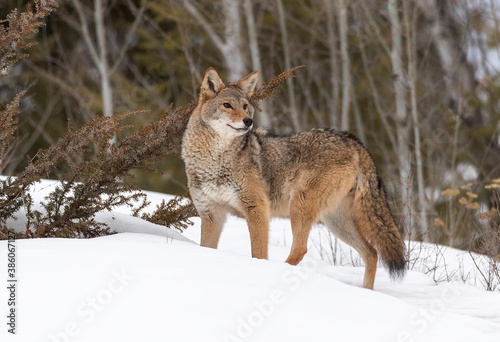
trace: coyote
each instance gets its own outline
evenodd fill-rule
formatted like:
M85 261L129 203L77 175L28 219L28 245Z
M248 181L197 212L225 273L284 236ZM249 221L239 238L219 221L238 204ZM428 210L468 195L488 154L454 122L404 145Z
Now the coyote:
M269 221L271 217L290 218L293 237L292 247L286 262L295 266L301 261L307 251L307 241L312 225L316 223L323 223L339 238L357 250L365 262L364 287L372 290L379 256L387 267L391 278L403 277L405 272L404 243L388 207L383 183L368 152L360 141L351 133L329 129L318 129L285 136L275 135L261 128L253 129L254 108L250 100L257 83L258 75L256 71L234 83L224 83L214 68L209 68L205 73L197 106L192 112L182 141L182 156L185 166L190 193L201 220L201 245L216 248L228 213L244 218L247 222L250 234L252 257L267 259Z

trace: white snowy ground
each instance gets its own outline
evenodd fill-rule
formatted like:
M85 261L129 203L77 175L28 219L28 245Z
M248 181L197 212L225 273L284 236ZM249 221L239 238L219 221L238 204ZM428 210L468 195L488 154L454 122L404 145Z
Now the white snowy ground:
M454 249L418 244L412 246L412 255L420 254L420 258L401 283L391 282L385 269L379 267L373 291L360 288L364 271L356 254L344 245L337 244L337 266L332 266L332 247L336 245L321 226L312 231L307 257L296 267L284 263L292 241L288 220L275 220L271 223L269 261L251 259L247 227L244 221L234 218L227 220L218 251L198 246L200 235L199 220L182 235L170 231L167 238L167 229L129 216L125 207L99 217L121 234L93 239L45 239L19 240L15 242L17 260L16 317L16 335L8 334L7 241L0 241L0 293L0 341L204 341L298 341L500 341L500 292L488 292L484 290L468 254ZM37 186L39 199L50 181ZM164 195L150 194L149 198L157 204ZM19 220L8 224L22 230L22 214ZM436 266L436 272L424 272ZM454 280L442 282L447 277Z

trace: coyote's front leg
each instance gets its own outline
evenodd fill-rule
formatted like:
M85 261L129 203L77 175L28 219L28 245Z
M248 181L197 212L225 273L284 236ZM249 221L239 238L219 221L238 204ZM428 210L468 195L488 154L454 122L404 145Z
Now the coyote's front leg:
M251 193L253 194L243 193L240 197L240 204L243 210L250 234L252 257L262 259L267 259L268 255L269 216L269 202L265 193L260 191L257 193Z
M219 212L213 211L201 215L201 238L200 245L206 247L217 248L220 237L222 230L226 217L226 213Z

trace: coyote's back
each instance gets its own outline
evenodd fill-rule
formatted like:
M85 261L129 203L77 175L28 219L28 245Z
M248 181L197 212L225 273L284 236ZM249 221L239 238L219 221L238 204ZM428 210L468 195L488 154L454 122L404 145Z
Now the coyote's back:
M289 217L291 221L293 240L290 254L286 261L294 265L300 262L307 250L307 240L312 224L323 222L334 234L357 250L365 262L365 274L363 286L373 288L378 256L385 263L392 278L403 276L405 269L404 244L387 204L383 183L368 152L354 135L329 129L319 129L286 136L276 136L262 129L252 129L254 108L249 102L258 78L255 72L233 84L223 84L214 69L209 69L204 77L198 104L191 117L183 139L182 156L185 163L189 189L195 205L202 220L201 245L216 248L227 213L231 213L246 219L249 227L253 257L267 258L268 226L270 217Z

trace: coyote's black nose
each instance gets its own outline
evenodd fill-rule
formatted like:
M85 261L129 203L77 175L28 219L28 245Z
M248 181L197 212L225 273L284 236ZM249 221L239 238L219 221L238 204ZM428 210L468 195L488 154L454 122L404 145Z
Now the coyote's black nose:
M251 118L247 117L248 118L243 119L243 123L248 127L250 127L252 125L253 121Z

